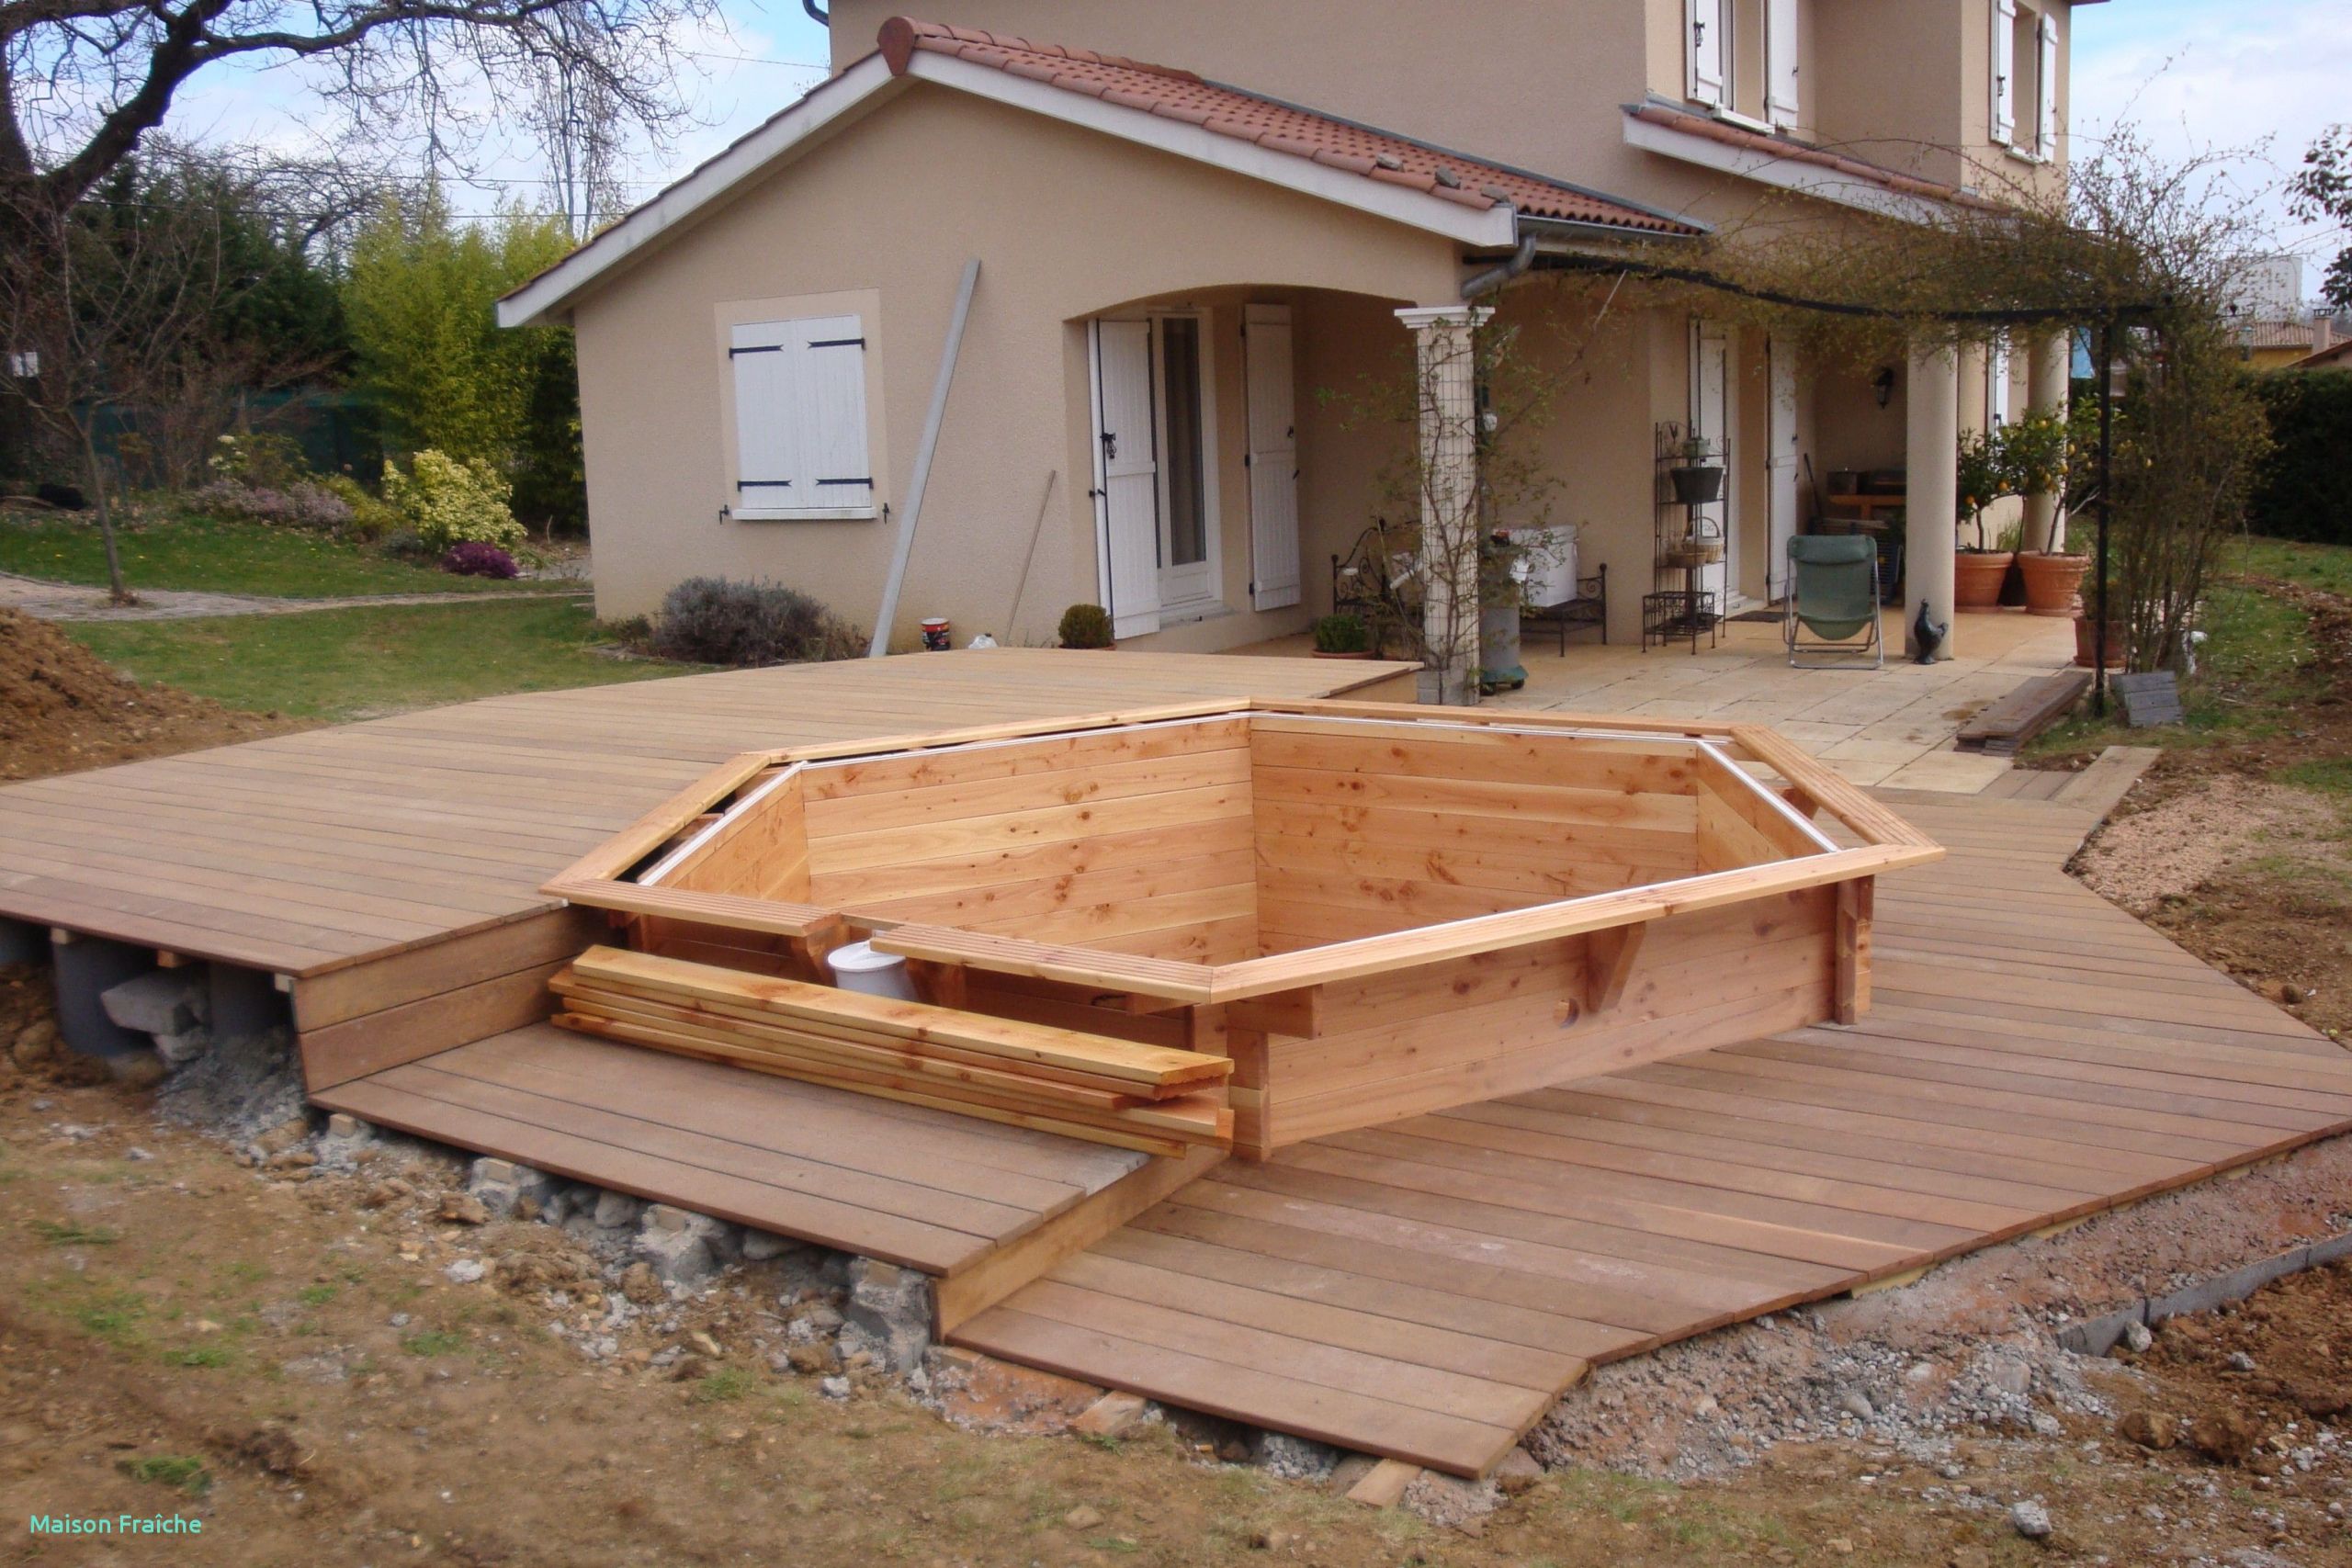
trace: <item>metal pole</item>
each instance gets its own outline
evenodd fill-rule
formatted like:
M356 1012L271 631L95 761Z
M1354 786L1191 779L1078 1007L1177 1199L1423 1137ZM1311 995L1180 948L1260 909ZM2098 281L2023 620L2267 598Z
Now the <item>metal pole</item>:
M887 655L889 637L918 525L927 482L980 266L979 259L974 258L965 264L910 484L909 494L869 649L870 659Z
M2104 718L2108 710L2108 683L2109 581L2112 432L2113 424L2112 371L2115 319L2111 314L2101 325L2097 362L2099 426L2095 600L2094 661L2094 715Z

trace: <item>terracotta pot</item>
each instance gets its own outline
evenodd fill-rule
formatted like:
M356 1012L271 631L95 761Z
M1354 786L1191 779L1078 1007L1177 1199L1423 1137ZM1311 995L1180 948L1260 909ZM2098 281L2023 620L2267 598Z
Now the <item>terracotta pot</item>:
M2012 551L1959 552L1955 553L1954 581L1954 606L1961 610L1990 610L1997 608L2002 584L2016 553Z
M2075 661L2078 667L2094 668L2098 658L2095 643L2096 621L2088 615L2077 614L2074 622L2076 652ZM2109 623L2107 636L2107 668L2120 669L2125 663L2126 627L2120 623Z
M2066 616L2075 614L2080 583L2089 565L2088 556L2025 551L2017 557L2025 581L2027 611L2031 615L2046 616Z

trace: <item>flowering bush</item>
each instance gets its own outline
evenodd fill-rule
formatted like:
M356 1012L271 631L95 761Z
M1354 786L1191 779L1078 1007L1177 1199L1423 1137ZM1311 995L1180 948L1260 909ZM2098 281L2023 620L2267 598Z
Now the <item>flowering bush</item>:
M207 465L218 478L262 489L282 489L306 477L308 470L299 444L285 434L266 432L220 434Z
M352 524L356 510L334 490L309 480L299 480L280 488L223 478L215 479L190 494L190 502L207 513L276 525L338 532Z
M518 577L519 568L513 556L498 546L476 541L464 541L452 546L442 557L439 564L442 570L458 575L509 580Z
M458 543L476 542L509 547L522 543L526 533L508 507L509 485L488 462L479 459L463 463L437 450L429 447L415 453L407 474L388 464L383 479L384 499L428 551L441 552Z

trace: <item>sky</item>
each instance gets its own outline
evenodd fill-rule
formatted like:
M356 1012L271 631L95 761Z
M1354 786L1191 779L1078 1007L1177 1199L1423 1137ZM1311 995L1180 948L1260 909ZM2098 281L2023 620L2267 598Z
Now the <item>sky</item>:
M2249 195L2272 189L2294 170L2307 146L2330 124L2352 119L2352 6L2346 0L2111 0L2076 9L2073 69L2074 131L2078 141L2102 138L2118 123L2135 123L2160 155L2176 160L2216 151L2244 152L2232 175ZM682 42L694 73L683 85L695 118L663 148L640 148L630 173L629 198L641 199L790 102L822 78L828 39L796 0L723 0L714 23ZM176 105L170 129L184 137L311 150L314 119L299 68L224 71L198 80ZM533 150L520 140L486 146L475 163L479 179L456 186L452 201L462 212L488 211L504 197L540 206L546 199ZM2275 191L2258 204L2280 247L2310 257L2306 288L2314 288L2324 259L2346 242L2342 233L2294 219Z

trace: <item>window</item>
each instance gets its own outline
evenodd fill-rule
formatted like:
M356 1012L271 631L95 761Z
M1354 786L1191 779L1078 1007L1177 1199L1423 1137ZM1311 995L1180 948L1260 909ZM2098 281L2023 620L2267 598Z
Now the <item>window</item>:
M2023 157L2052 159L2056 153L2058 57L2056 27L2052 18L2010 0L1995 0L1992 8L1991 66L1991 140Z
M1781 129L1796 122L1799 109L1798 0L1686 0L1686 90L1689 97L1728 117Z
M1988 429L2007 424L2010 418L2011 367L2009 345L2006 336L1995 338L1986 350L1986 424Z
M875 490L868 459L865 365L866 343L860 316L842 315L738 324L731 329L728 353L733 388L736 441L732 515L741 520L857 519L875 515Z

